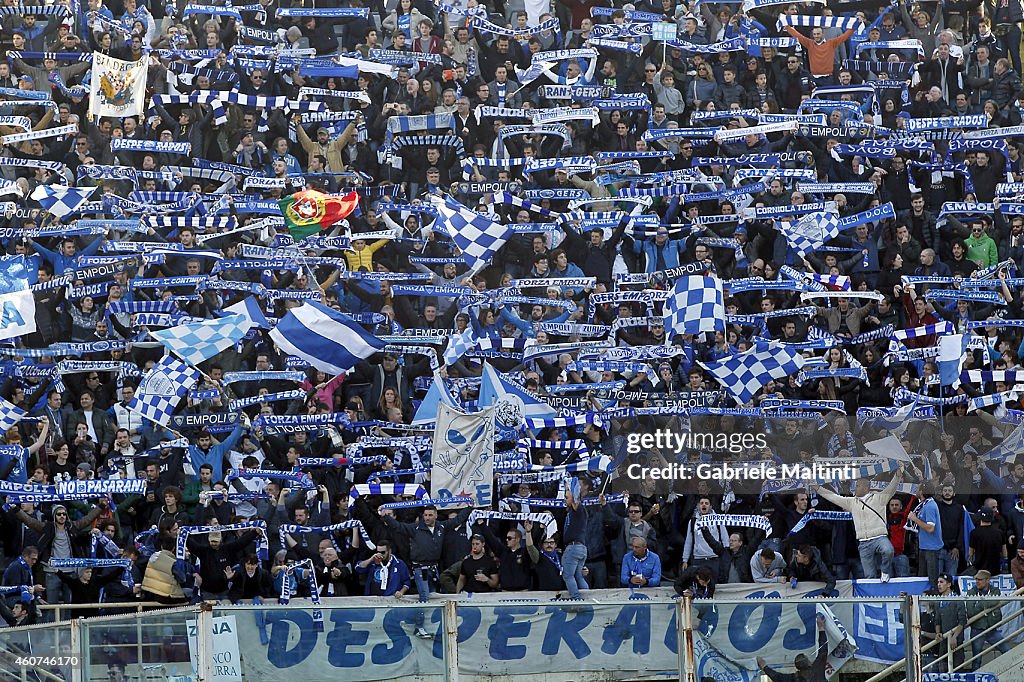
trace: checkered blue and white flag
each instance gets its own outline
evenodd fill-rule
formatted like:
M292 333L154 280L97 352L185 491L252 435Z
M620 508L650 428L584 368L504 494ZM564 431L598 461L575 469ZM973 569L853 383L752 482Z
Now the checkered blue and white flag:
M493 221L489 218L473 211L453 200L432 197L432 202L438 213L437 223L441 225L458 247L462 257L472 271L478 270L489 264L497 251L501 248L512 233L512 228Z
M188 363L196 365L215 356L236 343L247 333L251 323L247 315L233 315L228 317L194 324L186 324L162 330L149 332L151 336Z
M446 366L450 366L454 364L467 352L475 348L478 344L478 340L475 332L472 327L468 327L462 334L453 334L448 337L448 344L444 352L444 361Z
M41 207L55 216L61 219L77 210L80 206L86 202L97 187L87 187L81 188L58 185L40 185L30 194L31 198L39 202Z
M698 275L692 275L678 278L671 293L665 304L665 327L674 334L699 334L703 332L725 330L723 292L721 281L717 278Z
M827 212L814 212L802 216L797 220L791 223L780 223L779 229L796 252L801 256L819 248L839 234L840 228L838 215Z
M146 418L163 426L167 425L176 407L198 380L200 375L199 371L186 365L173 356L165 355L144 377L134 398L126 407Z
M717 362L699 363L719 381L742 404L746 404L752 399L753 395L772 379L780 379L799 372L805 364L805 359L797 349L782 344L760 345L752 350Z
M18 424L28 413L24 410L0 397L0 433L4 433Z

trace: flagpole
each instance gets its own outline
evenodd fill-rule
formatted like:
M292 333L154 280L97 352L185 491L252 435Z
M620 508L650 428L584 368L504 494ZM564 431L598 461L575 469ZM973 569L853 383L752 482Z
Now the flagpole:
M945 405L941 401L944 396L944 391L941 382L939 391L940 395L940 403L939 407L940 417L940 430L941 434L945 435L944 424L944 409Z

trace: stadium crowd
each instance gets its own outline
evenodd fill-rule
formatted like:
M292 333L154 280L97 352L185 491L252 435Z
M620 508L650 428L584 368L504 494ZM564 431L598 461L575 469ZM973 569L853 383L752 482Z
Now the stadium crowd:
M5 506L3 586L11 587L0 613L11 626L36 622L38 603L269 599L290 580L301 597L310 589L293 562L309 559L321 596L548 590L577 598L593 588L668 586L707 598L718 584L821 581L830 595L837 579L924 575L941 594L964 572L1008 573L1024 588L1024 459L985 456L1014 435L1022 414L1012 372L1022 371L1021 287L1014 265L1024 254L1024 175L1019 2L785 4L759 1L744 14L735 3L639 3L604 11L597 0L560 0L541 11L514 1L438 7L424 0L345 4L310 17L275 0L234 8L90 0L24 16L4 11L0 114L7 135L24 114L35 132L77 123L78 133L6 142L0 162L11 207L6 252L24 256L37 286L143 242L146 261L102 281L36 288L36 331L3 348L3 398L30 415L6 431L0 479L23 483L143 477L145 493ZM553 512L559 532L549 538L538 521L470 520L471 509L378 508L399 496L350 495L351 486L372 481L429 485L428 448L363 445L364 439L430 433L410 425L439 363L464 405L475 402L484 361L566 414L621 408L604 419L532 429L531 464L550 468L603 455L613 471L580 478L577 492L554 476L496 476L496 509ZM255 290L272 318L310 298L354 316L376 334L421 338L415 352L388 349L335 376L307 367L299 380L272 374L230 383L226 374L295 370L263 328L207 362L172 432L128 409L141 377L166 352L147 333L185 318L211 318ZM622 475L629 463L772 460L788 464L868 455L864 445L886 434L876 417L916 399L925 413L896 431L909 458L870 481L773 491L749 484L630 481ZM300 265L278 217L277 202L301 187L360 194L360 210L324 234L351 238L350 248L314 248ZM732 358L772 338L801 351L818 371L766 379L742 409L704 365ZM683 335L662 324L663 298L676 268L724 280L725 330ZM88 115L91 52L148 63L146 115L112 119ZM468 268L447 238L434 202L447 195L516 230L485 267ZM58 221L29 196L41 185L100 186L91 217L119 220L153 209L137 231L45 232ZM709 433L767 433L763 449L624 452L627 435L660 428ZM777 222L818 201L852 227L802 252ZM944 388L933 348L951 332L972 337L961 369L997 372ZM573 364L580 350L606 340L646 366L587 370ZM345 424L271 434L262 416L342 413ZM265 521L269 558L257 554L257 529L189 534L184 560L176 560L179 528ZM305 468L316 488L285 478L230 478L233 468L292 471L303 457L349 459ZM471 295L416 295L392 290L410 272L431 286L468 287ZM490 344L444 363L443 344L470 329ZM51 568L52 559L128 558L129 568ZM765 517L763 527L695 524L702 516ZM768 399L792 400L802 411L788 415L759 408ZM518 280L554 279L497 297L479 298ZM676 25L674 45L650 37L654 21ZM811 509L853 513L850 521L809 519ZM303 530L351 520L363 526L330 533ZM84 362L76 374L50 371L62 359ZM524 361L525 348L570 343ZM137 280L194 277L151 289ZM184 155L150 142L190 143ZM290 391L290 399L261 402L258 396Z

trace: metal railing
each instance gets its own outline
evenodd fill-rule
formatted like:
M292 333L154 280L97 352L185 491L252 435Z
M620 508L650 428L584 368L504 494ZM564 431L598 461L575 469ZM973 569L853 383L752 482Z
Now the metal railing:
M1003 616L998 622L971 636L966 638L963 643L954 648L947 647L946 661L948 672L970 671L976 658L979 664L985 655L997 649L1000 645L1008 643L1024 632L1024 624L1008 634L1004 634L1000 639L975 655L972 647L970 656L966 656L968 646L979 640L983 640L988 633L998 629L1009 622L1020 618L1021 610L1014 610L1007 616ZM984 610L968 621L968 627L982 617L1007 605L1008 600L1000 600L1000 602ZM961 650L965 652L965 660L959 665L954 664L956 653ZM1024 587L1007 597L1024 595ZM928 668L937 663L937 659L924 666Z
M910 660L910 669L904 682L919 682L921 675L940 661L946 661L948 673L962 670L976 658L972 653L969 659L957 666L953 664L958 653L970 644L990 631L1020 616L1019 611L1001 619L997 624L953 647L947 646L945 653L924 665L922 656L948 640L944 637L938 637L924 645L920 644L921 631L920 618L921 598L915 595L908 598L908 602L904 607L904 623L909 632L904 635L908 650L908 655L867 679L865 682L880 682L901 669L907 669ZM996 603L984 609L967 620L964 628L966 632L975 623L997 610L1001 610L1012 598L1024 595L1024 587L1006 595L972 598ZM1023 626L980 653L978 659L1012 637L1024 632ZM961 595L957 595L957 599L966 599Z
M114 660L130 667L131 674L143 680L151 669L184 664L188 670L189 655L182 645L186 621L196 621L190 631L210 633L215 617L229 613L267 613L297 608L278 604L213 606L209 604L168 608L142 613L149 603L122 604L136 613L79 618L63 624L45 624L0 631L13 634L45 628L61 629L58 646L81 655L82 667L70 671L70 682L81 682L100 672L101 667ZM668 660L660 659L659 669L683 682L697 682L707 634L701 628L697 611L709 605L714 609L747 606L784 604L788 609L808 604L805 599L751 598L717 598L713 600L695 600L689 597L674 600L656 597L645 602L666 607L668 618L675 621L675 650ZM424 605L399 602L387 605L387 609L432 609L439 613L433 622L438 625L439 645L427 675L436 680L458 682L460 674L460 648L466 647L459 639L459 610L464 606L476 611L507 606L502 601L484 602L475 600L469 603L448 599ZM920 679L920 641L914 630L914 616L920 605L920 599L907 597L900 606L907 631L907 661L890 667L889 673L905 665L909 679ZM193 674L202 682L213 681L213 639L206 635L196 637L191 643L198 668ZM17 671L0 652L0 682L20 680ZM614 599L609 601L589 602L595 609L637 604L631 600ZM823 601L832 607L864 604L864 599L846 597ZM324 604L324 610L366 608L350 601L345 605ZM473 660L474 648L464 648L462 666ZM105 608L111 605L76 605L80 608ZM175 638L173 648L159 648L171 638ZM41 682L58 682L63 677L45 677ZM474 673L463 667L462 678ZM881 598L894 607L897 600ZM549 607L558 603L536 600ZM1002 603L1016 594L998 598ZM72 635L68 649L68 629ZM309 610L307 604L296 610Z
M54 622L61 622L63 612L71 612L71 618L75 618L74 611L94 611L98 610L109 611L133 611L140 613L148 609L163 609L174 608L174 606L155 601L142 601L138 602L114 602L71 604L39 604L39 610L46 612L54 612Z

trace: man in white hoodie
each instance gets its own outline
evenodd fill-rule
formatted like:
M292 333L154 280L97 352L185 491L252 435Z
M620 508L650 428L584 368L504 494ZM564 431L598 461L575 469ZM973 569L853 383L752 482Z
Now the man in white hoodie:
M857 479L855 486L855 493L853 497L843 496L821 487L815 483L810 486L823 498L852 513L863 572L866 578L881 578L882 582L887 582L892 574L892 559L895 552L889 539L886 516L887 506L903 476L904 468L901 463L892 480L882 491L874 492L870 490L870 480L865 478Z

